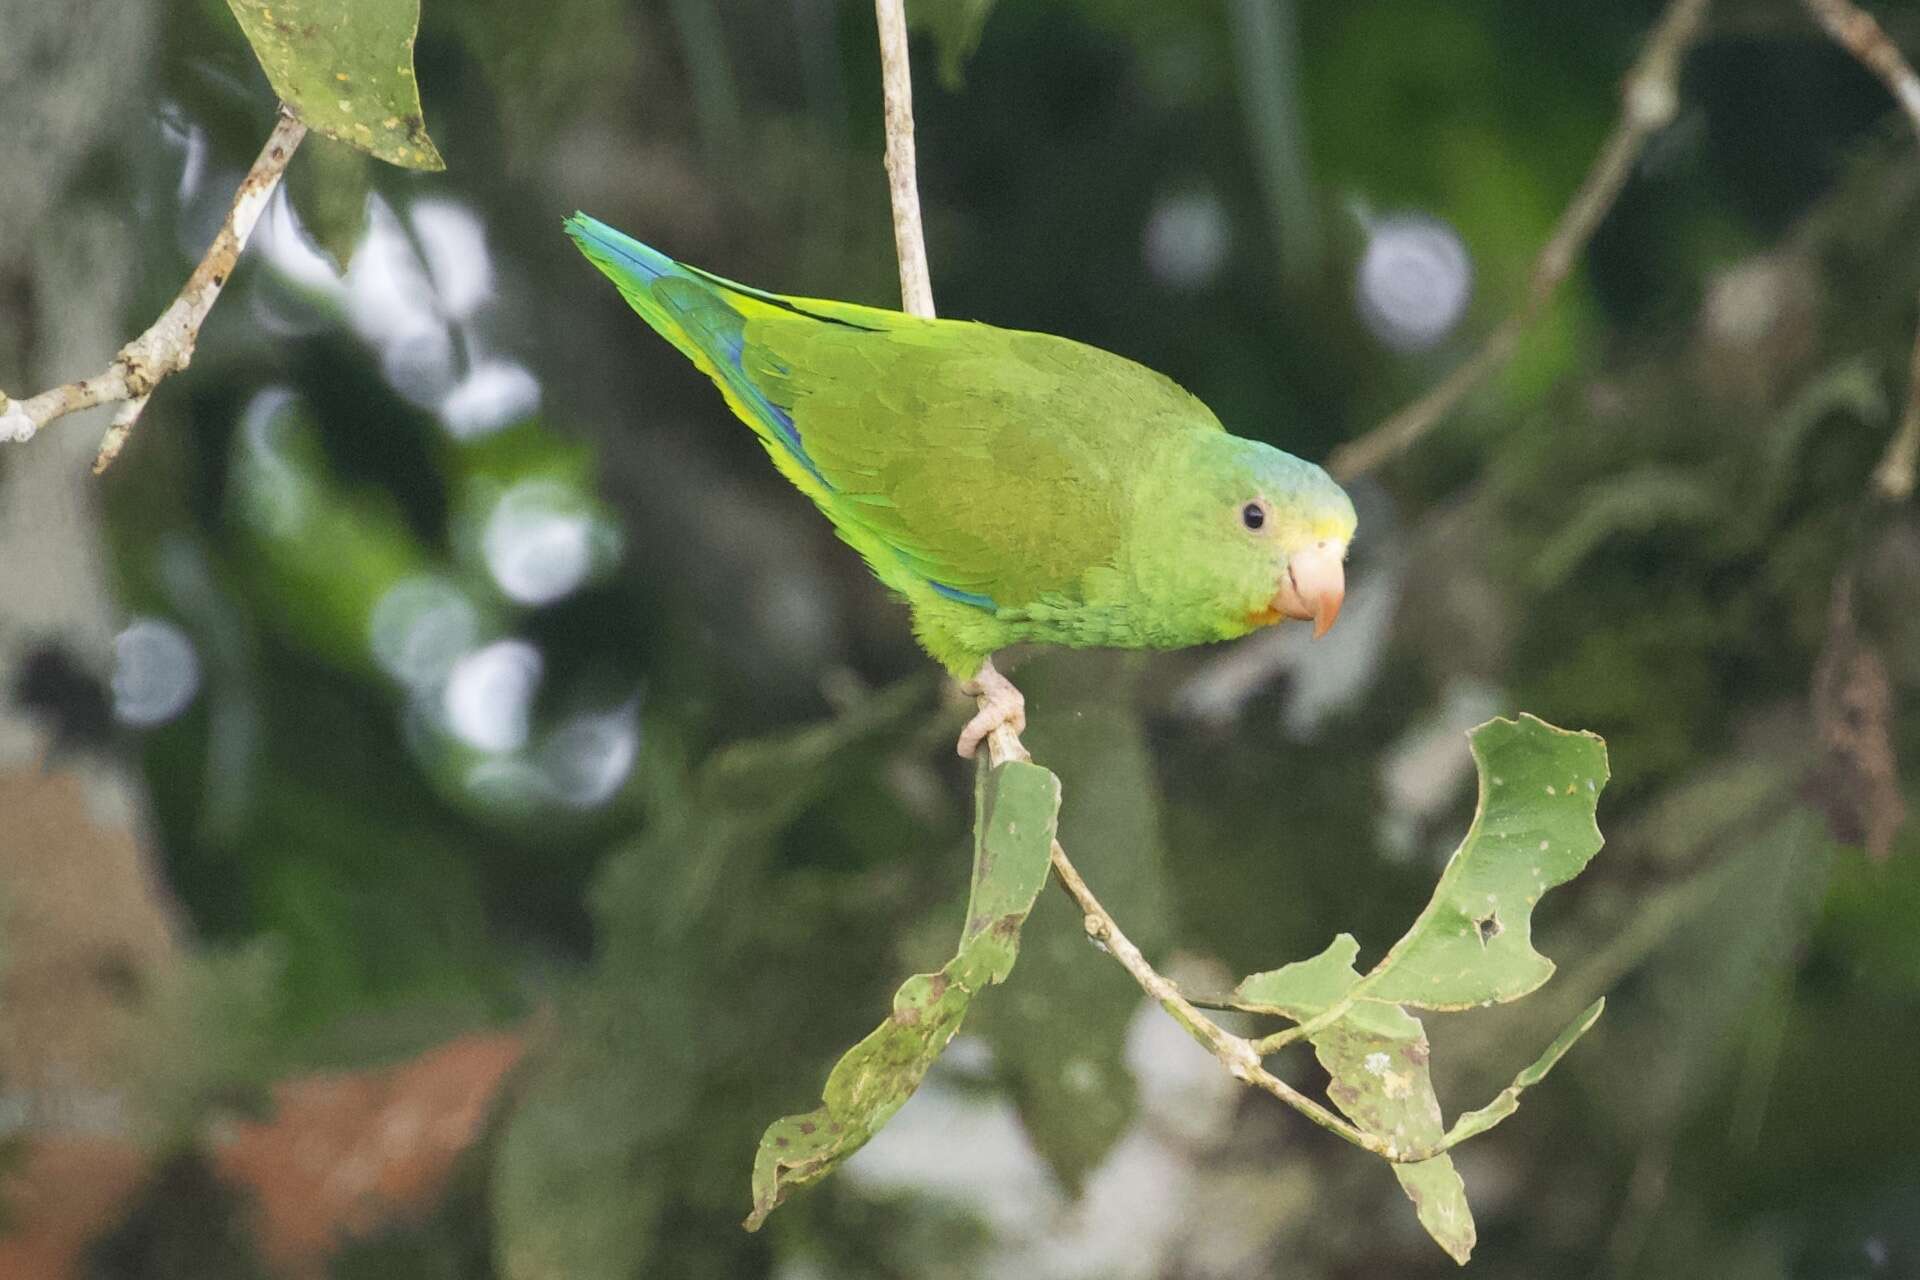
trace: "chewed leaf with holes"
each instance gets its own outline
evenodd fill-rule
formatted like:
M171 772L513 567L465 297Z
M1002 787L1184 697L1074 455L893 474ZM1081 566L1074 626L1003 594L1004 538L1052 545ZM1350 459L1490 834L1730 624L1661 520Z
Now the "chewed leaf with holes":
M1246 979L1235 993L1235 1003L1250 1010L1282 1015L1304 1024L1336 1011L1331 1021L1309 1035L1319 1061L1329 1075L1328 1097L1358 1126L1404 1149L1431 1146L1444 1137L1444 1120L1429 1074L1429 1046L1422 1023L1398 1005L1348 999L1362 977L1353 966L1359 946L1351 934L1342 934L1320 956ZM1467 1261L1475 1241L1475 1230L1460 1178L1447 1154L1419 1162L1392 1166L1427 1231L1459 1262Z
M419 21L419 0L227 0L276 94L307 127L390 163L406 168L440 170L446 165L426 132L414 69L414 41Z
M781 1119L768 1127L758 1148L752 1179L753 1207L745 1226L756 1230L792 1189L822 1179L877 1132L915 1091L930 1066L958 1030L974 995L1009 976L1017 956L1020 930L1046 880L1060 801L1060 783L1051 772L1030 763L1014 762L984 772L976 791L974 870L966 920L957 953L938 973L911 976L896 993L890 1017L843 1056L829 1075L820 1109Z
M1597 1001L1500 1095L1446 1129L1428 1071L1429 1046L1422 1024L1405 1006L1446 1010L1518 999L1544 983L1554 968L1531 944L1532 910L1546 890L1577 876L1601 846L1594 811L1608 775L1604 744L1594 735L1565 732L1525 715L1516 721L1494 719L1468 735L1479 774L1479 806L1466 838L1451 858L1428 905L1405 936L1364 976L1354 967L1359 944L1345 933L1315 958L1247 978L1235 991L1235 1006L1298 1021L1330 1077L1328 1096L1355 1124L1404 1152L1440 1151L1426 1160L1393 1165L1424 1226L1455 1260L1465 1263L1475 1242L1475 1230L1459 1177L1443 1150L1513 1114L1522 1091L1540 1080L1600 1015Z
M1479 777L1479 806L1467 836L1451 858L1425 911L1361 985L1363 998L1433 1009L1458 1009L1516 999L1539 987L1553 973L1553 963L1531 946L1531 912L1544 892L1577 876L1602 846L1594 812L1609 774L1604 743L1594 734L1563 731L1525 714L1517 720L1494 719L1473 730L1469 738Z

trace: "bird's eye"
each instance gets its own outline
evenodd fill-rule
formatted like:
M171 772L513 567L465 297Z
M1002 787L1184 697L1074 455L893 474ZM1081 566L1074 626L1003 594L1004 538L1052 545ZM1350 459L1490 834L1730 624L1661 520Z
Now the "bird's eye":
M1267 514L1263 504L1256 502L1249 502L1242 508L1241 517L1244 526L1249 530L1260 530L1266 522Z

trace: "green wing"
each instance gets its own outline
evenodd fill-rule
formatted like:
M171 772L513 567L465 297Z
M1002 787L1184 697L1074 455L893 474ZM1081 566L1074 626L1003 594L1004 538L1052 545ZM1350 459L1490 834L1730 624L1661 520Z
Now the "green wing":
M743 367L766 398L789 414L807 455L831 493L821 506L888 582L904 587L867 544L876 540L907 571L949 595L1005 607L1101 594L1100 572L1116 562L1131 521L1134 484L1153 439L1170 430L1221 429L1206 408L1166 378L1114 355L1063 339L955 321L929 321L839 304L829 313L796 299L793 311L758 311L746 319Z
M576 213L565 225L585 254L616 283L637 311L715 381L733 410L754 430L783 474L816 502L883 580L913 598L932 592L988 610L1116 597L1128 587L1113 570L1131 523L1133 492L1156 440L1169 432L1222 429L1206 408L1165 377L1117 356L1060 338L962 322L930 320L838 302L783 297L739 285L684 265L590 217Z

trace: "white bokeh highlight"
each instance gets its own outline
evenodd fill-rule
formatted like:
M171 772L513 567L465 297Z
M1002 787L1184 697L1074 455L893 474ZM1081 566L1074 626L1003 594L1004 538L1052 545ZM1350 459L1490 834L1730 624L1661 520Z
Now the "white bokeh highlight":
M1381 343L1396 352L1415 353L1432 349L1448 337L1464 316L1472 294L1473 266L1466 246L1451 226L1427 215L1404 214L1366 220L1367 244L1356 269L1355 298L1363 322Z
M490 574L503 595L517 603L532 606L548 605L574 592L592 571L597 533L595 519L574 490L551 480L527 480L509 487L489 510L481 538L482 554Z
M113 714L119 722L137 728L153 728L177 717L192 703L201 686L201 662L195 645L182 629L166 619L138 616L114 638L115 665L111 683Z
M540 651L523 639L502 639L461 656L454 664L441 694L441 707L448 732L470 747L486 753L503 754L520 750L528 741L533 703L545 668Z
M540 406L540 386L532 373L519 363L491 356L476 362L440 401L439 415L450 434L462 439L478 438L532 416Z
M1205 190L1165 195L1154 203L1143 232L1143 256L1149 272L1160 284L1175 288L1193 290L1211 281L1223 267L1231 244L1231 227L1224 207L1215 192Z
M376 602L368 621L370 647L381 668L402 684L415 689L430 688L449 676L460 658L475 647L482 624L479 609L465 591L452 582L439 576L423 575L395 582Z
M627 705L610 711L583 713L562 722L541 745L536 758L550 797L568 808L583 809L597 808L611 799L631 774L638 753L640 738L637 706Z

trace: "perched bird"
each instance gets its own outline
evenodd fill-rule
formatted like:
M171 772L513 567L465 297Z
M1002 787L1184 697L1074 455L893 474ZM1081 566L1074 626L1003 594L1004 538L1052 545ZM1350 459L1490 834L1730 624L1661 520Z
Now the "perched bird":
M1343 559L1357 522L1349 496L1320 468L1267 445L1229 435L1205 405L1165 377L1116 355L1060 337L755 290L688 267L582 213L564 224L582 252L617 285L636 312L716 383L730 406L757 434L779 470L817 505L881 581L907 599L918 639L982 704L957 744L964 757L1001 723L1024 729L1024 699L992 663L993 653L1016 642L1170 649L1236 637L1286 618L1312 620L1317 637L1333 624L1344 595Z

